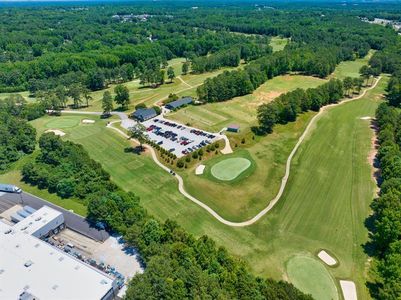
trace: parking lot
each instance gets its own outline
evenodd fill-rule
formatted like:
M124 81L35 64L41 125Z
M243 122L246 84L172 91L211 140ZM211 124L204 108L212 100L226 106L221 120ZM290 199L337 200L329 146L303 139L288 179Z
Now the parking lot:
M141 123L147 128L147 133L148 138L158 144L166 150L174 154L179 158L216 141L222 137L215 134L180 124L164 118L160 116Z

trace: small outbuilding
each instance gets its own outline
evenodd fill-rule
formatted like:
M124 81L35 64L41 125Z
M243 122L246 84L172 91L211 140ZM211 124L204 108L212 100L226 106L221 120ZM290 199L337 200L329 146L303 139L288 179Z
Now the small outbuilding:
M154 108L145 108L144 109L140 109L136 110L131 116L133 116L131 117L142 122L150 119L157 116L157 113Z
M181 107L192 103L193 101L192 97L184 97L182 98L169 103L165 106L167 109L174 110Z
M232 132L239 132L240 128L240 126L236 124L231 124L227 127L227 131Z

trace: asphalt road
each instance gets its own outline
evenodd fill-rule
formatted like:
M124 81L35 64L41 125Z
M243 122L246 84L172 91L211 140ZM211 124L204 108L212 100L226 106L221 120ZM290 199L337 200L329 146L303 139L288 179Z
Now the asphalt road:
M109 236L108 232L104 230L100 230L91 226L86 219L76 214L51 203L43 199L37 197L33 195L24 192L20 194L6 193L0 195L0 207L7 208L13 206L12 203L14 204L28 205L35 209L38 209L45 205L59 211L64 214L65 223L68 228L86 236L97 241L102 241L106 240Z

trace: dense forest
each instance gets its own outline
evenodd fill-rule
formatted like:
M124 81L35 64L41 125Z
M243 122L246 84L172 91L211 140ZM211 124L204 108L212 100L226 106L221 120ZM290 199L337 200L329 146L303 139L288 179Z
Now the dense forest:
M16 161L21 158L24 154L30 154L35 150L36 142L36 131L27 121L41 116L44 114L44 110L40 104L36 104L28 105L21 96L12 96L0 101L0 171L3 171L10 167L11 163Z
M23 180L38 187L47 189L51 192L56 192L67 198L74 196L80 197L88 205L88 219L93 222L103 222L109 230L122 233L126 241L138 249L146 266L144 273L135 276L129 285L125 299L281 299L313 299L301 293L289 283L256 277L250 273L246 264L239 259L232 256L222 247L218 247L214 241L206 236L196 238L172 221L160 222L150 216L140 204L139 198L133 194L124 192L110 182L109 175L98 163L91 159L82 146L61 139L52 133L46 133L39 138L40 152L35 161L25 165L22 172Z

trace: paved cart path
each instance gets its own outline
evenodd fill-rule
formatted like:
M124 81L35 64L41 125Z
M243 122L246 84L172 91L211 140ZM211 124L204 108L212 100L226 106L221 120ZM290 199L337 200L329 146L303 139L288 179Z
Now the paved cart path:
M281 181L281 184L278 192L274 199L271 200L267 206L251 219L241 222L234 222L227 220L222 217L215 211L207 205L187 192L184 187L184 182L181 176L177 174L174 175L178 182L178 189L181 194L204 209L220 222L226 225L234 227L242 227L252 225L272 209L281 198L289 178L292 159L305 138L310 132L315 122L322 114L322 113L330 108L337 106L356 100L360 99L365 96L368 91L374 89L377 85L381 78L382 77L378 77L374 84L371 87L367 88L359 95L349 99L343 100L337 103L324 106L319 111L311 120L291 152L286 163L285 173ZM144 145L150 152L153 159L156 164L169 173L171 170L159 161L153 148L148 145ZM114 121L107 125L107 127L113 129L123 136L128 139L129 137L126 133L119 129L112 126L115 123L121 121ZM133 139L132 140L139 143L139 142ZM84 114L86 112L79 112ZM91 114L97 114L96 112Z

